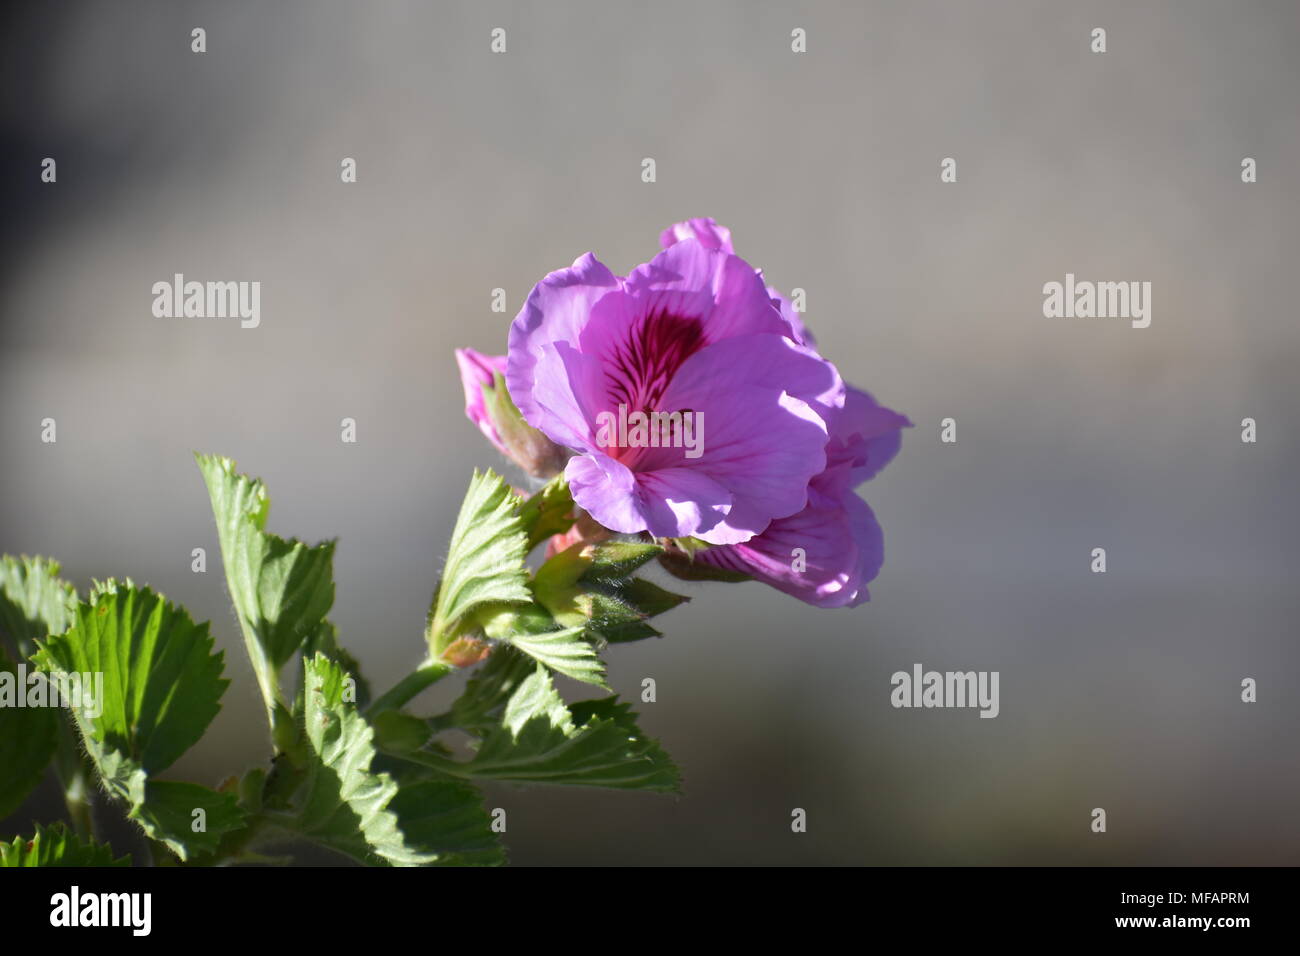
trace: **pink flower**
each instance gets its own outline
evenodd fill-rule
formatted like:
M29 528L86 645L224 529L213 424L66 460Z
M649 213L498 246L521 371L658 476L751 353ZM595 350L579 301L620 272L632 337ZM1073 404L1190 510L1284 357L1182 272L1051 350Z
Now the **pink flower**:
M868 599L867 587L884 561L882 532L870 508L854 491L896 456L908 419L877 403L867 392L845 386L788 300L734 252L730 230L709 219L691 219L663 230L660 254L620 278L589 253L537 283L510 329L508 357L491 357L463 349L456 353L466 391L466 413L492 443L515 460L545 458L554 469L566 448L572 452L564 472L587 529L668 538L699 538L713 546L694 555L704 565L742 573L820 607L854 606ZM537 439L520 455L519 429ZM498 392L503 372L508 394Z
M511 327L506 379L523 419L554 441L575 451L565 470L574 500L602 525L620 533L647 532L656 537L697 537L714 544L746 542L775 520L798 513L807 503L809 481L825 469L826 417L844 403L844 388L833 366L798 341L752 265L722 248L726 230L714 230L705 240L682 238L625 277L616 277L590 252L537 284Z

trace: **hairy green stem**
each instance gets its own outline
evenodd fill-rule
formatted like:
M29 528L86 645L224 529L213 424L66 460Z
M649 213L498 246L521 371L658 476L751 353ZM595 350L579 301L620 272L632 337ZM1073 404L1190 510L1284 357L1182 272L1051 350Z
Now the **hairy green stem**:
M63 793L66 808L74 830L83 840L92 840L97 836L94 812L94 801L93 774L81 752L78 735L70 717L64 714L60 722L54 767Z
M252 627L246 624L241 618L241 627L244 635L246 650L266 708L269 729L276 752L285 750L286 730L283 726L282 713L287 713L287 709L283 703L279 672L272 665L262 648Z
M379 750L386 755L413 764L437 770L450 775L469 779L469 775L460 762L424 751L401 751L388 749L381 746Z
M454 670L454 666L438 661L426 660L421 666L405 677L385 693L371 703L367 710L367 715L372 716L383 711L399 709L421 692Z

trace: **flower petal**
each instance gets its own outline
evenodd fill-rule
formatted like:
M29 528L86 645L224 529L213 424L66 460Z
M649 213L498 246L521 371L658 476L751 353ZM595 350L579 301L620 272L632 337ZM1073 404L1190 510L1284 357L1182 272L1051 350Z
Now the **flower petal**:
M698 240L707 248L720 250L726 253L734 253L730 230L718 224L710 217L700 217L677 223L664 230L660 237L661 247L665 249L682 240L692 238Z
M722 251L708 248L696 239L688 237L661 252L650 262L633 270L625 281L626 288L638 301L637 315L669 315L680 319L693 318L705 320L704 336L709 343L738 335L768 333L784 334L787 327L753 267L738 257Z
M622 533L648 532L657 537L694 536L718 524L730 508L732 497L726 489L701 473L684 468L668 469L649 474L637 474L610 456L598 452L572 458L565 471L574 501L604 527Z
M576 343L590 318L593 306L603 297L620 288L620 281L590 252L574 262L572 267L552 272L534 287L510 328L506 380L512 398L526 421L563 445L566 441L552 430L564 420L539 406L534 390L538 362L545 356L554 356L556 342Z
M883 561L883 535L870 507L851 491L842 500L827 507L810 506L794 516L776 520L760 535L746 543L709 549L697 555L696 560L745 573L807 603L824 608L856 606L870 599L866 584L877 575ZM797 559L804 570L795 571Z
M734 503L724 522L698 536L714 544L743 542L764 529L771 520L798 512L806 504L808 482L825 468L826 424L810 403L819 401L839 380L833 366L781 335L758 335L731 339L708 346L686 361L663 396L665 410L693 410L701 457L684 460L684 449L646 449L637 466L643 472L665 467L688 466L709 476L734 496Z
M643 530L645 521L636 490L636 479L631 470L619 462L600 452L572 457L566 467L565 476L575 503L586 510L604 527L619 533L635 533Z
M492 387L495 372L505 373L507 356L489 356L471 349L455 349L455 356L460 374L465 400L465 414L480 430L491 443L504 453L505 449L488 414L482 390L484 386Z
M765 288L770 297L773 304L778 310L789 328L791 337L799 344L815 348L816 344L814 337L803 321L799 312L795 310L792 303L773 287L769 286Z
M878 403L869 393L851 386L847 388L843 410L828 419L830 439L827 452L828 466L846 462L850 464L851 485L855 487L875 476L895 457L901 445L901 429L913 426L907 418Z

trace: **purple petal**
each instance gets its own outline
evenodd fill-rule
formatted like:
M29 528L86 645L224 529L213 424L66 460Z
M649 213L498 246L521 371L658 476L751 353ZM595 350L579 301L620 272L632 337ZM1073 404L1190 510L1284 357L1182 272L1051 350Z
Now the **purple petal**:
M734 253L730 230L717 224L710 216L706 218L695 218L682 222L676 223L663 231L660 237L661 247L665 249L684 239L696 239L707 248L720 250L726 253Z
M696 239L704 248L734 254L731 232L727 227L721 226L711 217L700 217L676 223L664 230L660 237L661 247L665 249L687 239ZM815 346L815 340L790 302L776 289L767 286L766 290L773 304L781 314L789 328L789 333L798 344Z
M848 386L843 409L828 418L830 439L827 452L829 466L848 462L851 468L851 485L855 487L875 476L893 459L901 446L901 429L913 426L907 418L878 403L868 392Z
M606 528L623 533L649 532L656 537L694 536L718 524L730 508L731 497L727 490L701 473L682 468L668 469L646 474L638 474L610 456L597 452L572 458L566 469L566 476L575 502Z
M665 409L692 409L703 426L700 458L685 459L682 449L645 449L637 467L646 472L669 466L689 467L708 476L734 495L734 502L724 521L697 536L716 544L744 541L763 530L771 520L798 512L806 504L808 482L825 468L826 423L810 406L839 380L830 364L781 335L759 335L727 340L701 350L685 362L664 395Z
M797 343L811 347L816 347L815 339L804 323L800 314L786 298L775 288L768 286L766 290L775 306L790 329L789 333Z
M746 543L708 549L697 556L696 560L748 574L811 605L827 608L856 606L870 599L866 584L875 578L883 562L883 536L871 509L852 492L826 507L810 506L796 515L776 520L760 535ZM802 549L804 570L794 571L797 549Z
M512 398L525 420L563 445L566 439L548 429L562 419L547 415L545 409L539 406L534 391L537 364L544 356L554 358L555 344L561 342L576 343L591 314L592 307L603 297L620 288L620 281L590 252L575 261L571 268L554 271L534 287L510 329L506 380Z
M644 529L644 518L637 493L635 476L630 469L606 455L597 453L572 457L566 466L565 475L575 502L585 509L604 527L620 533L635 533Z
M678 242L661 252L651 262L632 270L625 282L628 292L638 300L632 314L638 316L667 315L682 319L698 319L705 322L704 334L709 343L740 335L766 333L784 334L787 327L753 267L739 257L707 247L691 237Z

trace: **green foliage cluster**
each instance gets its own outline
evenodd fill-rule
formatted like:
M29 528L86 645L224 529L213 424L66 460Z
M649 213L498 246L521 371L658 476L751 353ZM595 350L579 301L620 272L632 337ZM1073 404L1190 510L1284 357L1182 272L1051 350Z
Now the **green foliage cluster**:
M486 781L674 792L679 772L655 740L645 737L630 706L609 695L568 705L555 687L556 674L608 692L601 652L608 644L658 635L648 620L686 600L635 574L664 550L656 542L616 540L559 551L530 571L527 556L573 523L573 504L562 478L523 498L491 471L474 474L457 520L424 631L426 659L388 692L374 697L332 623L334 541L311 545L266 530L270 499L263 483L239 473L230 459L197 454L215 518L228 590L263 702L269 731L268 762L211 787L160 776L202 737L218 712L228 681L208 627L160 594L126 580L97 582L83 599L49 559L5 556L0 561L0 816L12 814L52 767L64 791L69 820L0 843L0 866L123 865L131 862L96 839L96 814L111 806L139 825L153 863L177 865L289 861L267 851L308 841L369 865L490 865L505 862L505 852L477 784ZM460 694L443 714L413 714L410 703L422 690L448 675L473 668ZM63 708L18 705L14 696L72 674L87 678Z

